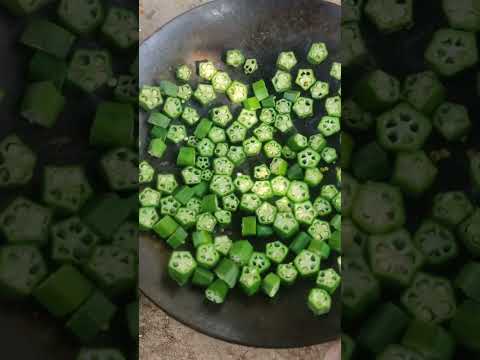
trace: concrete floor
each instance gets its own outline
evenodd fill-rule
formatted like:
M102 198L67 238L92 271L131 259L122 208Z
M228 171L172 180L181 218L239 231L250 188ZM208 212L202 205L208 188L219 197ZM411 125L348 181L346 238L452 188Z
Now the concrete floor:
M260 349L241 346L232 344L209 337L191 329L171 318L142 295L140 313L140 360L340 360L340 341L304 348L283 350L271 349ZM210 0L140 0L140 37L142 41L175 16ZM341 0L333 0L334 3Z

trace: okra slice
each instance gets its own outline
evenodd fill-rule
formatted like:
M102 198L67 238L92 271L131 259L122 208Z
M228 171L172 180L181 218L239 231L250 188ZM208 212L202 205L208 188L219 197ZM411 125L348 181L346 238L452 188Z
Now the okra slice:
M409 151L419 149L424 143L430 134L432 126L429 120L424 116L405 103L401 103L391 110L381 115L377 121L377 133L380 144L387 150L396 151Z
M264 274L270 267L271 263L269 259L266 255L265 253L259 252L253 252L249 260L248 265L248 266L257 268L257 271L258 269L260 275Z
M151 188L147 187L146 186L139 194L139 201L141 206L144 207L150 206L154 207L158 207L160 203L161 193Z
M135 13L127 9L118 7L111 7L108 11L101 29L102 35L114 46L123 50L127 49L138 43L139 30L138 18Z
M103 173L111 189L115 191L124 191L136 189L138 185L138 154L127 148L120 147L112 150L106 153L100 160L100 165Z
M225 175L214 175L210 183L210 190L216 194L223 197L230 194L234 191L234 187L233 182L230 177L229 177Z
M216 304L220 304L224 302L229 291L229 285L224 281L219 278L220 279L216 279L213 283L209 285L205 292L205 295L206 299Z
M266 180L258 180L257 182L256 180L252 188L252 192L258 196L261 200L267 200L273 197L273 191L270 182Z
M214 243L215 249L216 249L218 253L224 256L227 256L230 250L233 243L229 236L225 235L215 236Z
M409 285L412 279L415 274L423 264L423 257L420 251L414 245L408 230L401 229L387 234L370 236L368 242L368 254L373 274L381 281L387 285L397 287L405 287Z
M218 71L215 74L212 78L211 82L213 87L216 92L225 93L230 86L232 82L231 78L227 72Z
M478 50L474 33L445 28L441 28L435 32L431 41L425 51L424 56L427 63L432 69L441 75L446 76L452 76L476 64L478 60Z
M233 261L240 266L244 266L248 264L248 262L254 251L252 246L249 241L245 240L241 240L239 241L233 242L229 252L229 258Z
M321 159L321 155L312 149L308 147L305 150L301 151L297 154L297 160L299 165L303 168L316 168L318 165Z
M241 288L247 296L251 296L255 294L259 291L260 287L262 284L262 279L260 275L259 271L256 267L252 266L244 266L243 268L238 282L239 282Z
M318 241L324 241L331 237L331 231L329 223L325 221L316 218L308 228L308 234L314 239Z
M222 175L232 175L235 165L226 157L218 157L213 160L213 169L215 174Z
M279 241L275 241L266 244L266 251L265 251L267 258L271 260L273 263L277 264L281 264L285 260L288 255L289 250L288 247L281 242Z
M190 278L194 271L197 266L197 264L190 252L186 251L174 251L171 256L169 261L168 268L168 272L171 278L176 281L178 285L182 286L186 284Z
M265 277L262 281L261 288L262 286L262 290L269 298L274 298L280 289L281 281L280 277L276 274L272 272L265 276Z
M286 52L281 52L278 57L277 60L276 64L278 68L284 71L289 71L297 65L298 61L293 51L284 51Z
M248 89L247 85L235 80L230 85L226 91L226 93L231 102L235 104L240 104L247 100L248 96Z
M23 118L27 119L30 123L39 125L43 127L50 128L54 126L57 121L59 116L63 109L65 104L65 98L59 91L51 81L42 81L31 84L28 86L22 101L20 112Z
M8 187L28 184L32 178L34 169L36 164L36 156L30 148L16 135L9 135L0 142L0 155L2 159L2 163L0 165L0 187Z
M90 228L77 217L72 217L53 225L50 230L51 238L51 259L58 263L70 263L76 265L80 265L87 261L94 247L96 246L100 239Z
M328 82L318 81L317 81L311 86L310 91L311 97L314 99L319 100L327 96L328 95L330 90Z
M77 49L74 54L69 64L67 76L68 82L86 92L91 93L108 83L112 76L112 67L110 54L104 50ZM144 87L141 91L139 97L140 105L148 110L153 110L161 100L160 92L156 93L154 87Z
M130 104L125 104L105 101L100 103L97 107L94 119L90 131L90 144L95 146L112 147L123 146L127 147L133 145L134 141L134 129L135 125L134 110ZM111 125L112 118L115 118L116 125L113 129Z
M48 238L48 231L52 218L52 211L49 209L35 203L26 198L20 196L14 199L3 211L0 215L0 228L7 242L11 244L30 244L38 246L42 246L46 245Z
M415 319L410 322L408 327L404 334L401 344L417 352L425 358L453 358L455 347L455 341L451 333L447 332L444 328L439 325Z
M438 132L448 141L458 141L465 137L469 133L471 126L470 118L466 107L462 105L449 102L445 102L436 109L433 116L433 125Z
M454 235L448 228L440 224L430 220L425 220L414 234L414 241L417 247L423 254L427 263L431 265L439 265L447 263L458 255L458 247Z
M263 151L266 157L270 159L277 158L281 157L282 153L282 148L280 144L275 140L271 140L267 142L266 142L263 147ZM280 128L285 125L290 128L292 123L290 117L288 117L288 124L286 123L281 123L283 124L276 123Z
M126 221L116 230L112 237L112 244L119 247L129 250L136 254L138 253L138 246L139 226L135 222L131 221Z
M29 80L37 82L44 81L51 81L59 90L63 88L64 83L67 73L67 65L66 61L41 51L37 51L30 60L28 71L28 76Z
M375 234L378 233L385 233L399 228L405 223L405 214L402 195L397 188L387 184L370 182L360 186L358 190L352 210L352 218L364 231Z
M279 70L278 70L275 75L272 79L272 83L274 87L276 92L281 93L291 89L292 85L292 78L291 74L285 71Z
M411 152L402 152L398 153L396 158L392 176L392 183L400 187L404 193L413 196L419 196L427 190L428 190L436 178L438 171L433 163L423 151L415 151Z
M396 305L390 302L386 302L380 306L373 314L369 316L362 326L360 334L358 338L358 342L363 348L367 349L372 353L379 353L388 345L395 342L402 335L409 323L409 317L403 310Z
M117 84L114 90L114 96L117 101L124 103L136 104L138 101L139 93L138 82L137 78L131 75L120 75L117 80Z
M110 329L110 323L116 312L117 308L106 296L99 291L96 291L89 297L71 317L66 324L66 326L77 338L83 342L88 342L92 340L102 331Z
M17 299L26 297L30 295L35 287L39 284L47 274L47 267L43 256L39 249L35 246L25 245L5 245L0 248L0 291L3 297L13 299Z
M235 68L238 68L244 65L246 59L241 50L235 49L231 49L233 50L228 50L226 53L226 63L231 66Z
M442 5L443 11L449 23L452 28L459 29L467 31L475 32L480 30L480 17L479 13L480 9L480 5L477 1L473 0L460 1L450 0L443 0Z
M273 226L276 233L279 237L283 239L287 239L293 237L299 230L299 222L292 213L288 212L278 212L275 219Z
M310 193L308 185L302 181L294 180L292 181L291 181L287 191L287 196L292 202L299 203L303 202L308 201L310 197Z
M281 281L281 283L288 286L294 284L298 276L298 271L294 265L293 263L288 263L284 264L278 264L276 273L279 277Z
M480 280L479 274L480 274L480 262L468 262L461 268L454 281L455 288L461 290L462 293L468 297L468 298L478 302L480 298L480 288L479 284Z
M102 3L98 0L94 0L87 2L72 0L62 0L59 5L57 12L60 19L65 25L65 26L78 35L87 35L93 32L97 28L99 27L103 20L104 16L104 11Z
M198 64L198 70L200 78L205 79L203 80L211 81L213 77L217 72L217 70L213 62L209 61L203 61Z
M199 287L204 288L206 288L214 282L215 278L215 274L211 271L197 266L192 276L192 284Z
M460 238L469 252L473 256L479 256L480 254L480 209L476 207L476 210L466 219L461 223L457 229L457 233Z
M125 356L117 349L101 348L102 349L94 348L82 348L76 359L77 360L126 360Z
M402 296L401 301L404 306L416 319L431 323L438 324L450 319L455 315L456 309L456 302L452 286L448 279L440 277L428 275L424 273L418 273L414 279L411 285Z
M365 131L371 128L374 123L374 117L368 112L364 110L352 99L348 99L342 103L342 115L343 113L342 121L353 131Z
M313 70L314 69L299 69L296 79L295 83L299 86L305 91L307 91L315 84L316 80L315 74Z
M258 61L255 59L247 59L245 62L244 67L244 71L246 75L248 75L252 74L259 69Z
M206 106L213 102L216 98L216 94L214 89L212 85L204 84L199 84L193 95L194 97L201 105Z
M263 202L255 211L257 217L260 224L273 224L276 217L277 212L277 208L271 204L267 202Z
M157 211L154 207L141 207L139 210L139 222L140 228L141 230L145 230L152 229L154 225L158 222L159 218Z
M349 23L345 24L342 24L341 28L342 50L342 62L345 67L351 67L363 63L367 57L367 50L359 25L356 23Z
M323 116L320 121L318 125L318 129L320 132L324 137L328 137L340 132L341 128L340 124L340 120L338 117L332 116Z
M259 120L264 123L267 124L272 124L275 122L276 116L277 114L275 109L271 108L263 108L260 113Z
M254 157L258 156L262 149L262 144L256 137L252 136L244 140L242 144L243 146L244 152L247 156L248 157Z
M295 102L292 109L295 114L301 119L305 119L314 115L314 109L313 105L314 103L312 99L305 97L299 97Z
M404 83L402 94L406 101L412 105L417 110L428 115L432 113L445 98L446 94L446 89L434 72L430 71L423 72L407 76Z
M196 254L196 260L198 264L204 268L208 269L212 269L216 266L220 259L220 255L216 249L215 245L212 242L207 244L203 244L197 247Z
M315 187L319 185L322 181L324 176L320 169L316 168L309 168L305 170L305 173L303 181L308 185L311 187Z
M379 285L377 280L371 272L368 266L361 256L356 255L350 256L344 256L342 259L342 307L346 318L354 318L364 313L364 311L378 300L380 293Z
M193 91L192 87L188 84L184 84L179 86L178 87L177 97L184 101L185 102L189 100L190 100L193 95Z
M224 210L229 210L227 211L233 212L237 211L238 208L240 204L240 201L237 196L233 193L230 194L222 197L222 205Z
M400 81L393 76L381 70L375 70L364 77L354 88L354 98L360 107L368 111L377 112L383 111L391 107L398 102L401 93L400 90Z
M311 225L317 215L316 211L314 207L310 201L305 201L305 202L293 204L293 209L295 217L300 223L304 224Z
M331 307L331 299L329 294L325 290L314 288L309 291L307 304L309 308L315 316L323 315L329 312Z
M223 258L216 267L214 271L218 278L226 283L230 289L234 288L239 278L240 274L240 267L237 263L232 260L228 258Z
M71 265L63 265L55 272L42 281L33 291L33 295L36 301L46 308L49 313L55 317L60 318L73 312L91 295L94 290L94 285L76 268Z
M75 40L75 36L63 28L47 20L37 18L30 21L27 25L21 36L20 41L23 44L27 46L47 53L62 59L67 57Z
M328 56L328 50L326 44L321 42L316 42L318 43L313 43L310 48L307 55L307 59L310 63L314 65L318 65L322 63Z
M258 118L256 114L256 111L244 109L242 109L237 119L238 123L239 123L248 129L252 128L258 121Z
M369 19L381 32L388 33L395 32L409 27L413 25L413 0L407 0L400 2L393 0L368 0L364 9L365 14Z
M333 294L339 286L341 281L340 275L332 268L327 269L319 271L316 281L316 285L320 288L326 291L330 294Z
M450 191L437 194L433 200L432 211L432 215L435 219L444 224L451 227L457 226L461 222L474 211L473 204L463 191Z
M197 231L201 231L214 232L215 228L217 224L217 220L214 215L213 215L209 213L201 213L197 218L196 229Z
M137 280L137 270L138 260L136 256L128 250L112 245L102 245L96 247L84 268L86 272L105 293L111 296L118 296L132 290Z

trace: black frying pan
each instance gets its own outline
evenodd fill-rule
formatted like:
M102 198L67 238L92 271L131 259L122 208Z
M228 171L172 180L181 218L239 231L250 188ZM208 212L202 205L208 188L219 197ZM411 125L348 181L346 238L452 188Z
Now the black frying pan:
M320 40L327 43L331 54L327 63L317 70L318 78L327 79L331 62L338 59L340 35L339 29L341 10L339 6L320 0L218 0L193 10L175 19L143 43L140 49L140 85L154 83L161 79L171 78L174 66L185 62L191 64L207 58L221 65L221 57L228 48L241 48L248 56L257 58L261 66L260 72L248 80L237 71L237 78L250 82L260 78L268 79L273 76L275 59L280 51L290 49L304 58L310 44ZM270 302L261 294L250 299L237 291L232 292L223 307L206 304L201 291L189 287L179 288L167 277L166 265L170 251L164 244L153 238L144 235L140 242L140 287L144 294L170 315L189 326L209 335L232 342L259 347L297 347L317 344L338 338L340 331L340 304L338 291L334 297L332 311L327 315L315 319L306 307L306 294L312 283L300 283L290 289L282 289L278 298ZM175 171L174 152L170 152L162 161L149 160L161 171ZM148 128L145 114L140 119L141 157L148 157L144 149L148 143ZM295 124L300 131L312 133L322 110L318 105L315 119ZM337 257L333 256L324 266L336 267ZM266 240L251 239L260 248ZM340 85L331 83L335 90Z

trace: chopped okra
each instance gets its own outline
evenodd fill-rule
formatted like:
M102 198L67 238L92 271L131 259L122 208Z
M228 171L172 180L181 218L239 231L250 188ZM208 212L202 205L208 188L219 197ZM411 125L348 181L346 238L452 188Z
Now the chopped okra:
M301 64L299 53L285 51L278 55L275 73L269 86L267 79L257 79L251 83L239 79L231 68L249 75L258 70L258 61L246 56L239 50L228 50L225 59L230 68L223 70L216 62L206 59L198 63L198 74L201 80L194 91L189 83L194 72L185 64L174 68L177 82L158 79L158 87L145 85L140 92L141 106L148 112L147 125L153 126L146 153L152 161L142 159L139 167L140 201L139 219L140 229L153 233L173 250L168 266L168 275L182 287L191 281L192 285L203 290L207 301L217 304L225 302L229 291L237 286L249 297L261 292L269 298L277 297L284 285L293 285L299 277L306 278L316 290L333 293L340 283L340 276L332 267L319 274L321 260L340 252L341 217L340 168L329 166L338 160L336 141L340 139L341 92L328 75L340 80L340 64L327 62L328 51L325 43L318 41L307 48L303 58L316 69L298 69L296 64ZM320 303L315 293L305 303L316 315L328 311L329 305ZM163 164L169 162L171 150L176 168L167 170ZM245 239L266 239L263 244ZM189 104L192 96L199 104ZM306 130L304 124L308 126L314 121L312 129ZM319 78L319 73L328 74L325 79ZM317 112L323 113L327 115L314 118Z

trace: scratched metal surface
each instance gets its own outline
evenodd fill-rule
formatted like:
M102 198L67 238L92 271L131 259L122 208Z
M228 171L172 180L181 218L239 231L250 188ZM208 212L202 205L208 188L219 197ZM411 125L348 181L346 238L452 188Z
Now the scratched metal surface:
M186 62L190 64L207 58L221 65L221 55L228 48L241 48L250 56L258 58L262 70L247 82L251 82L258 78L272 78L276 56L279 52L286 49L292 49L298 54L305 54L311 41L320 39L328 44L331 52L330 61L320 68L317 74L319 78L327 79L330 62L338 59L340 7L321 0L306 1L276 0L241 1L220 0L196 9L172 21L144 42L140 50L140 84L154 83L161 78L172 78L173 65ZM262 347L296 347L322 343L337 338L340 331L340 308L337 294L332 311L328 316L313 318L305 305L309 284L304 282L291 289L284 289L279 297L271 302L262 297L248 298L234 291L225 305L219 307L206 304L200 291L189 288L179 288L168 279L165 268L170 251L155 239L144 237L140 243L140 287L145 294L170 315L193 328L218 338L237 343ZM164 171L175 171L173 151L164 159L153 163ZM323 110L318 106L315 118L297 125L305 133L311 132ZM140 120L141 154L146 157L145 149L148 129L143 115ZM247 81L243 75L236 74L237 79ZM328 265L335 266L336 261L333 257ZM220 97L218 104L226 101ZM258 246L261 242L252 240Z

